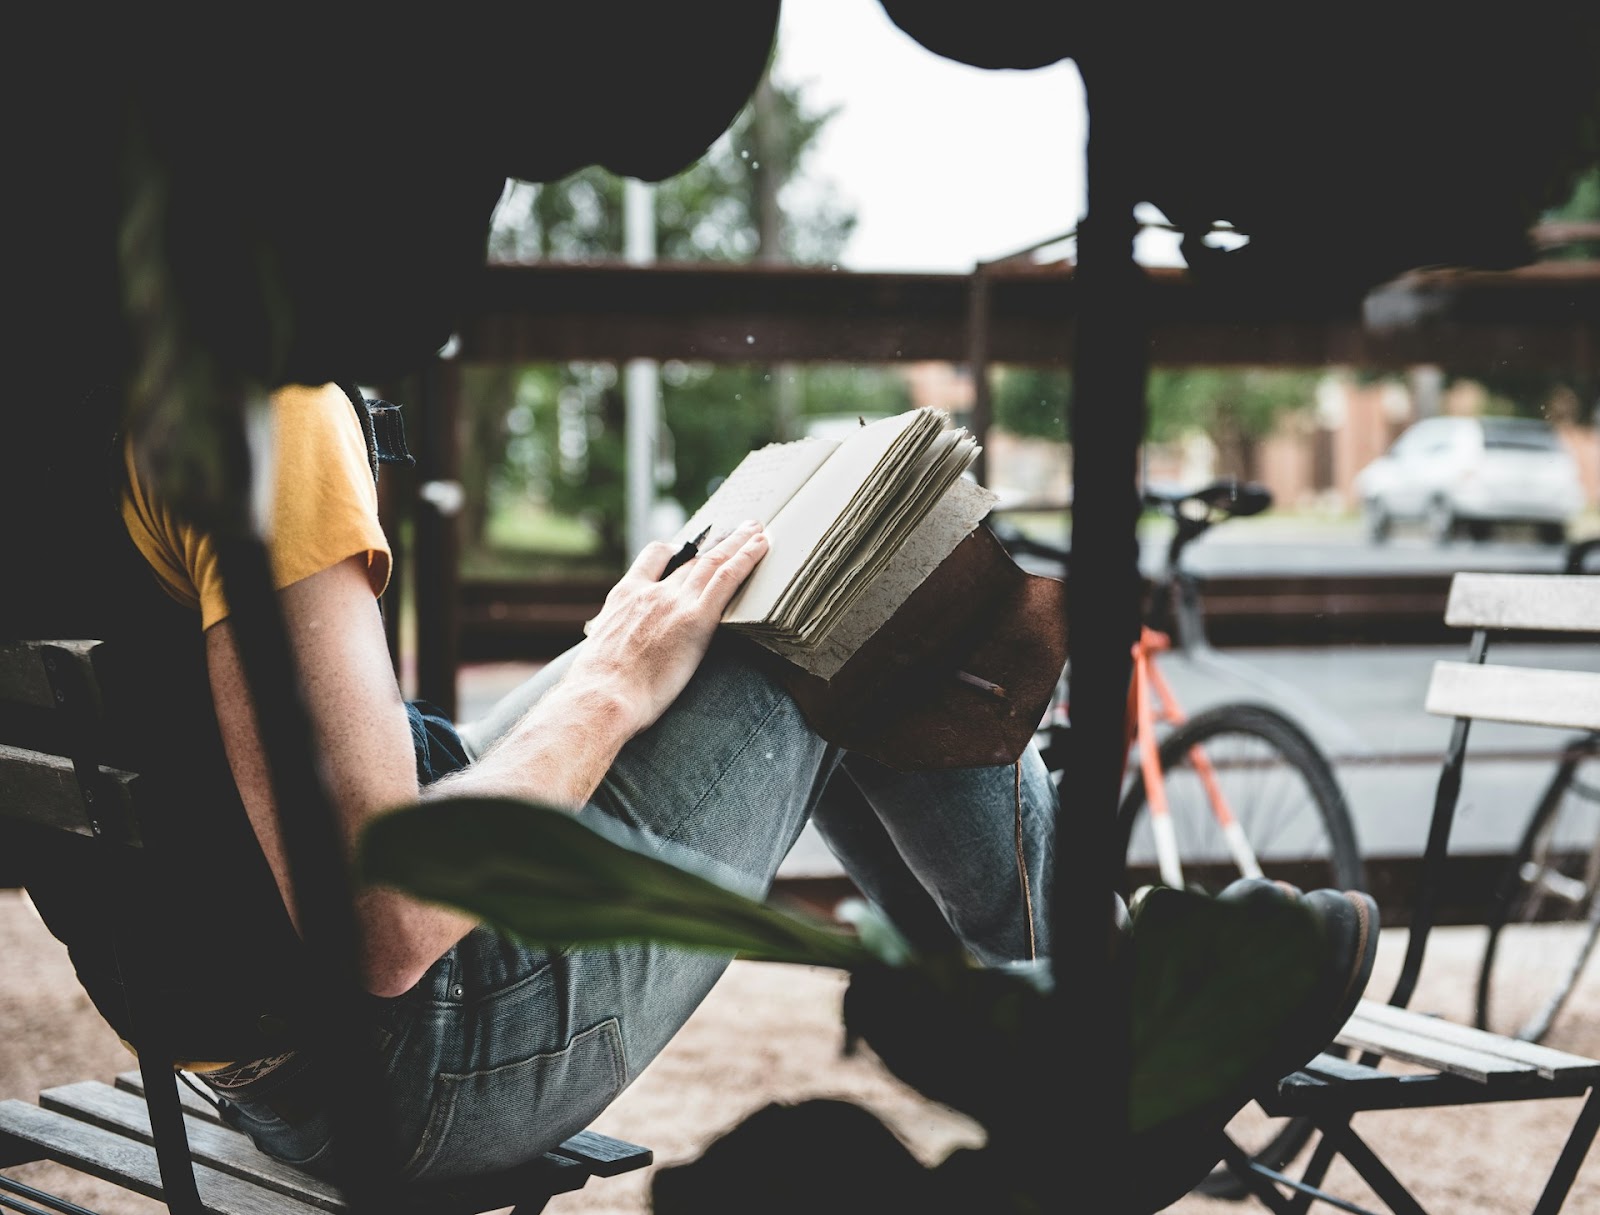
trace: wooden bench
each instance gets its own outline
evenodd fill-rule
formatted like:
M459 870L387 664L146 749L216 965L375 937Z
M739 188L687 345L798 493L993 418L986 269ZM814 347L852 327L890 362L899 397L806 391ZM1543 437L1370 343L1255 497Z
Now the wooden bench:
M1436 791L1419 892L1411 916L1407 952L1394 991L1387 1001L1363 1000L1333 1043L1350 1054L1331 1049L1257 1099L1269 1115L1307 1117L1321 1134L1299 1178L1255 1164L1233 1144L1228 1147L1227 1164L1264 1205L1275 1211L1303 1211L1312 1199L1327 1200L1352 1213L1366 1210L1320 1188L1333 1157L1341 1154L1396 1215L1426 1215L1423 1208L1351 1124L1362 1112L1583 1097L1574 1125L1534 1208L1535 1215L1551 1215L1560 1210L1600 1124L1600 1062L1451 1022L1407 1008L1420 972L1460 788L1471 721L1485 720L1579 731L1600 729L1600 673L1485 663L1491 634L1600 634L1600 576L1460 573L1453 578L1445 622L1474 630L1466 661L1437 662L1424 704L1428 712L1455 719Z
M163 1189L140 1072L119 1074L114 1085L87 1080L44 1090L37 1105L13 1099L0 1104L0 1167L46 1158L155 1199L163 1199ZM260 1153L245 1136L223 1125L214 1108L185 1088L182 1092L188 1145L201 1202L218 1215L308 1215L350 1209L335 1187ZM649 1149L587 1130L519 1169L463 1184L418 1189L407 1204L428 1215L473 1215L510 1206L521 1212L537 1211L551 1196L580 1188L592 1177L611 1177L652 1163ZM26 1200L31 1195L3 1177L0 1186Z
M0 1169L47 1159L166 1203L172 1212L225 1215L297 1215L350 1209L335 1188L259 1152L245 1136L224 1126L213 1105L178 1081L176 1071L152 1049L139 1049L140 1070L119 1076L114 1086L86 1080L41 1092L38 1102L0 1100ZM25 851L17 841L65 831L107 859L106 873L114 870L119 855L144 846L140 823L148 797L139 774L99 763L101 690L95 664L98 642L0 641L0 850ZM526 1165L464 1184L413 1186L395 1196L393 1207L423 1215L471 1215L510 1206L523 1215L541 1210L552 1195L580 1188L592 1177L610 1177L652 1164L650 1149L585 1130ZM78 1212L82 1209L0 1174L0 1210Z

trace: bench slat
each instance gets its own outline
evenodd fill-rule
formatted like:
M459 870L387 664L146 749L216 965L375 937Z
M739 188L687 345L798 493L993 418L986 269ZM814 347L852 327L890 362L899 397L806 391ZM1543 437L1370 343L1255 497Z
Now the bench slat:
M28 1103L12 1099L0 1101L0 1128L19 1139L34 1144L51 1160L160 1201L163 1194L157 1158L154 1147ZM218 1215L327 1215L324 1211L278 1192L260 1188L201 1164L193 1169L201 1201Z
M1426 1034L1400 1026L1381 1024L1353 1016L1336 1036L1336 1042L1343 1046L1376 1052L1386 1057L1432 1068L1483 1083L1492 1079L1531 1073L1532 1068L1497 1055L1443 1042Z
M1425 706L1427 712L1441 716L1462 717L1518 724L1584 730L1600 730L1600 673L1440 661L1434 664Z
M1590 632L1600 631L1600 576L1553 574L1504 574L1460 572L1452 580L1445 616L1446 625L1460 627Z
M79 664L88 687L96 687L92 666L93 652L100 642L85 640L37 641L26 640L0 642L0 699L40 709L54 709L55 703L51 682L45 664L46 647L53 651L56 659Z
M0 814L12 819L92 837L97 835L70 759L0 743ZM95 820L126 834L135 820L134 809L138 775L101 766L102 781L97 792Z
M188 1119L198 1119L218 1125L223 1125L219 1114L214 1106L180 1080L177 1086L181 1106ZM132 1070L116 1074L113 1087L143 1099L146 1093L141 1072Z
M585 1163L596 1177L611 1177L653 1163L653 1152L648 1148L585 1129L561 1143L551 1152Z
M612 1177L654 1163L651 1149L587 1129L571 1137L536 1161L499 1177L484 1179L483 1186L497 1192L504 1190L513 1196L506 1202L490 1203L488 1207L507 1205L516 1198L519 1185L526 1193L533 1177L552 1187L553 1193L583 1185L577 1177ZM180 1083L178 1092L189 1123L200 1120L221 1125L214 1106ZM115 1087L142 1099L145 1089L141 1072L125 1071L115 1076ZM557 1176L567 1164L577 1171L573 1180ZM461 1200L467 1210L476 1200L469 1195ZM466 1194L468 1183L463 1183L461 1189Z
M1600 1078L1600 1061L1575 1055L1538 1044L1523 1041L1371 1000L1363 1000L1352 1016L1370 1024L1409 1029L1447 1044L1465 1047L1487 1054L1496 1055L1531 1068L1547 1079L1582 1077Z
M335 1213L345 1211L346 1205L337 1189L259 1151L247 1137L222 1125L186 1117L186 1129L192 1158L199 1163ZM45 1090L40 1095L39 1106L147 1144L154 1142L144 1100L100 1082L82 1081Z

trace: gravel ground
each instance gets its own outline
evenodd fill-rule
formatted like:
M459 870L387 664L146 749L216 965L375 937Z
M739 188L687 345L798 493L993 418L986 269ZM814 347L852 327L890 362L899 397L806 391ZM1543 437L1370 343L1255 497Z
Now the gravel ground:
M957 1147L981 1143L981 1131L973 1123L916 1095L867 1058L841 1056L842 975L826 970L737 962L669 1048L602 1117L595 1128L653 1147L659 1167L693 1159L716 1137L768 1102L840 1095L877 1113L922 1161L933 1164ZM1355 1124L1430 1212L1440 1215L1505 1215L1529 1210L1577 1112L1575 1101L1540 1101L1517 1105L1361 1115ZM105 1079L131 1066L131 1058L98 1018L74 982L65 955L14 891L0 894L0 1096L33 1099L41 1088L79 1078ZM1437 929L1413 1007L1466 1020L1482 930ZM648 1211L648 1171L639 1171L551 1200L548 1215L637 1215ZM111 1215L144 1215L164 1207L47 1165L28 1165L6 1171ZM1549 1044L1600 1058L1600 964L1592 964ZM1591 1151L1564 1210L1571 1214L1600 1211L1600 1152ZM1383 997L1391 988L1404 947L1404 931L1386 932L1370 994ZM1179 1215L1217 1215L1263 1208L1191 1196L1168 1208ZM1350 1198L1379 1205L1346 1171L1333 1174Z

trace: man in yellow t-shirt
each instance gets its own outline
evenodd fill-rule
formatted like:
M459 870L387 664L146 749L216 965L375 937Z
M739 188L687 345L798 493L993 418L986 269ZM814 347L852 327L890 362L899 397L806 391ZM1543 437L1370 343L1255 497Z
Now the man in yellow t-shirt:
M561 806L759 896L809 818L862 890L917 942L960 942L983 965L1046 959L1056 806L1053 782L1031 748L1021 759L1022 849L1015 824L1017 771L1010 766L902 774L827 744L809 729L792 698L749 659L745 641L716 631L724 607L767 548L760 525L745 523L663 578L672 550L648 544L610 593L586 637L476 722L457 727L424 705L405 702L397 684L377 603L390 569L362 427L345 392L330 385L285 387L272 398L272 508L263 530L291 648L335 812L349 841L377 814L431 796L504 796ZM514 943L461 914L370 887L356 897L363 973L402 1175L408 1179L462 1177L511 1166L540 1154L590 1123L668 1042L722 973L728 958L649 944L550 952ZM134 451L125 452L121 521L161 588L196 615L221 740L245 811L292 919L295 909L273 793L210 536L183 522L146 481ZM205 1072L231 1121L270 1153L325 1173L335 1169L332 1119L312 1069L292 1051Z

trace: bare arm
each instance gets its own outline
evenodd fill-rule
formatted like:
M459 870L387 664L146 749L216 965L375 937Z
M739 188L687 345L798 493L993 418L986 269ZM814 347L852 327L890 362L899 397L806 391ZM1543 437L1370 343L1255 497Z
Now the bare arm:
M744 527L664 581L656 581L673 551L665 544L649 545L610 594L579 657L565 677L477 762L429 787L425 796L507 796L577 809L586 803L626 740L659 718L697 668L728 600L766 549L765 536ZM380 813L419 800L414 753L404 705L395 680L383 628L360 558L353 558L292 585L281 592L284 618L323 763L324 778L350 847L364 824ZM376 995L405 992L476 921L389 890L370 888L357 895L365 986ZM266 764L231 627L226 620L208 630L207 643L213 693L231 766L251 821L292 915L295 909Z

